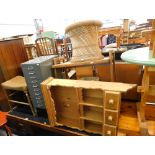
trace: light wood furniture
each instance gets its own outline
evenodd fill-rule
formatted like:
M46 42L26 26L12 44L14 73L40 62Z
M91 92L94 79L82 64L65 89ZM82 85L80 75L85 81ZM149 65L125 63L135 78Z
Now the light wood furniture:
M24 77L20 76L17 76L13 78L4 82L1 84L4 90L8 100L10 106L10 110L12 110L13 106L12 107L13 102L15 104L20 104L29 106L31 110L33 115L34 115L35 117L36 113L31 102L30 95L29 97L27 85ZM20 95L22 94L18 92L23 92L23 95L19 97L19 95ZM22 98L22 100L19 99ZM24 100L25 98L25 102Z
M155 72L155 59L154 61L152 50L150 50L150 52L148 47L144 47L146 48L141 48L133 50L128 50L130 51L124 52L121 56L121 57L123 60L128 62L131 63L143 65L145 66L144 71L142 82L142 86L138 87L138 91L141 92L142 96L141 97L141 101L139 105L139 109L138 113L140 124L141 129L141 133L144 135L146 135L148 134L148 130L145 117L145 108L146 104L148 101L148 97L151 96L155 96L155 86L149 84L150 74L153 72Z
M120 44L123 31L123 29L119 26L115 27L112 27L99 29L98 34L101 40L102 38L102 36L113 34L115 37L116 35L116 47L119 48L120 48Z
M38 38L35 40L36 46L39 56L49 55L53 54L57 54L56 51L54 40L50 38L46 37L41 37L43 38Z
M82 130L94 133L105 135L116 135L117 131L119 115L121 99L121 93L131 89L137 85L133 84L128 84L108 82L90 81L79 80L57 79L49 78L42 83L41 83L43 95L44 95L49 121L51 126L62 125L68 126L72 128L76 128Z
M98 32L99 26L100 28L102 24L100 21L88 20L89 21L84 21L75 23L67 27L65 31L66 35L71 39L72 47L73 51L71 60L68 62L62 64L54 65L53 67L55 70L59 68L71 68L75 67L76 69L78 66L77 73L77 78L79 78L79 75L83 72L84 68L83 68L80 67L87 67L89 66L89 69L94 68L94 66L100 64L105 65L109 64L110 66L111 77L111 81L114 81L115 79L115 58L111 50L109 53L109 57L104 58L102 55L100 48L99 50L98 39ZM88 74L87 74L83 76L88 76ZM81 68L81 69L81 73L80 72L80 68ZM93 72L93 71L94 70L90 71Z

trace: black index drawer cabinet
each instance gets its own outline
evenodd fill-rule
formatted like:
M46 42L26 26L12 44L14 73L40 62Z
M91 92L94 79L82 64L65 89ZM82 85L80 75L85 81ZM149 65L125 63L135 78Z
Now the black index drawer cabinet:
M51 55L47 56L41 56L37 58L30 60L21 64L22 70L27 83L29 92L31 97L33 106L34 106L35 110L38 108L43 109L45 109L45 105L43 96L41 90L40 83L44 80L51 76L53 76L52 66L53 62L52 59L58 56L56 55Z

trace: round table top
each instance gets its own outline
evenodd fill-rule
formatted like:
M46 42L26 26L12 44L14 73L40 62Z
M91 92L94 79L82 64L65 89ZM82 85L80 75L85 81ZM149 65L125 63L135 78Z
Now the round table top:
M123 53L122 52L121 59L123 60L130 63L138 64L148 66L155 66L155 58L152 58L152 51L149 51L149 47L145 47L143 48L139 48L132 50L127 51Z

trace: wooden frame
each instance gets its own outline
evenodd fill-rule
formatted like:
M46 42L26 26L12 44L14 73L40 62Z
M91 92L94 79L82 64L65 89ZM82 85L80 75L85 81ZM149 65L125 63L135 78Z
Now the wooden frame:
M106 135L104 129L105 125L110 125L117 131L120 105L121 93L131 89L137 85L133 84L127 84L110 82L90 81L79 80L57 79L49 78L41 84L43 94L45 99L45 103L48 115L49 121L51 126L64 125L69 127L78 129L93 133L97 133L99 134ZM105 105L106 101L110 104L116 104L116 111L110 108L108 109ZM111 135L116 135L117 132L112 132L108 127L108 134L111 133ZM110 111L113 115L114 113L118 116L111 115L105 115L106 111ZM112 123L105 122L104 118L109 119ZM107 93L111 96L107 98ZM115 123L112 122L115 121Z

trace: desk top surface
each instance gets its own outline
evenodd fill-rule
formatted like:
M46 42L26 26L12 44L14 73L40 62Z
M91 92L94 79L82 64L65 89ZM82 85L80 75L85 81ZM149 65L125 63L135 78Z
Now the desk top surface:
M152 58L152 51L149 51L149 47L143 47L145 48L140 48L132 50L127 51L123 53L122 52L121 59L123 60L130 63L138 64L148 66L155 66L155 58Z

